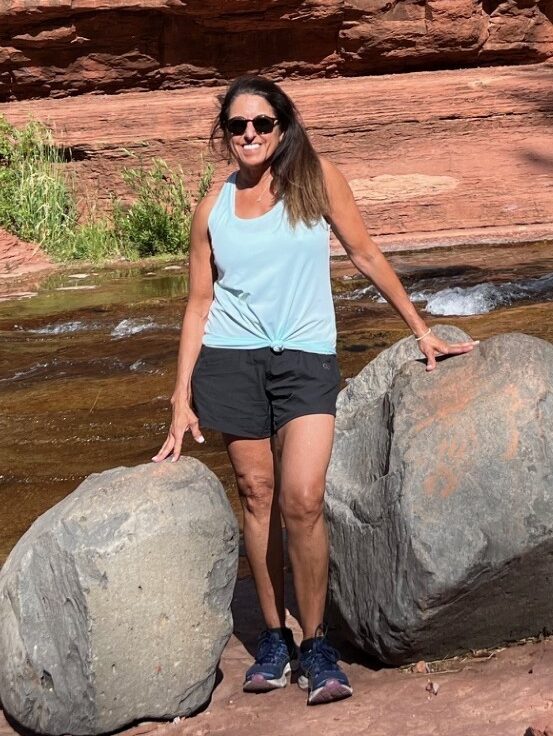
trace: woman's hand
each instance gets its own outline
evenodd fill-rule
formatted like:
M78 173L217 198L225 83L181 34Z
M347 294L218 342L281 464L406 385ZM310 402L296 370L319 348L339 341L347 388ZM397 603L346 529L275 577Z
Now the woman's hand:
M172 462L176 462L180 457L184 435L189 429L193 437L198 443L203 443L205 440L200 430L198 418L191 408L189 398L185 397L178 393L174 393L171 399L173 414L172 423L167 437L159 452L151 459L155 462L160 462L173 453Z
M462 343L449 344L438 338L434 333L430 332L418 341L418 346L422 353L426 356L427 360L426 370L431 372L436 366L436 355L455 355L470 352L480 341L473 341Z

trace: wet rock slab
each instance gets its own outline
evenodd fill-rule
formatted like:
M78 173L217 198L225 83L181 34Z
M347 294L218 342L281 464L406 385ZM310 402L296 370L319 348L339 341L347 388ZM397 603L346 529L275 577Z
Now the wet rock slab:
M553 345L523 334L507 334L489 338L471 353L441 361L435 372L427 373L423 362L414 360L417 348L410 337L387 349L354 378L339 396L335 443L327 480L327 509L331 538L330 595L334 613L350 642L386 662L399 664L423 658L435 658L519 639L550 628L553 615L550 591L553 566ZM457 328L437 326L435 331L453 342L465 337Z

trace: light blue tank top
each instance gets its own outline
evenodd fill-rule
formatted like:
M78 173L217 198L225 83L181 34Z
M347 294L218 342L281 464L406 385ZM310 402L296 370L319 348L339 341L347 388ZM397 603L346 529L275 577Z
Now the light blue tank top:
M236 172L225 182L209 216L208 223L217 275L214 285L214 298L209 313L203 339L205 346L250 349L269 346L275 350L294 349L318 353L332 354L336 352L336 329L330 279L329 226L323 218L311 228L300 222L295 228L290 227L283 202L279 200L269 212L252 219L238 218L235 213Z

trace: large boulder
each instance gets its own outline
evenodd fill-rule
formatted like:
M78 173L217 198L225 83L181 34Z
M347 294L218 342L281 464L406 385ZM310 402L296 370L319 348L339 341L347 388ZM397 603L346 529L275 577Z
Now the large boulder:
M40 517L15 546L0 573L0 696L4 709L25 727L47 734L97 734L111 731L140 718L170 718L191 713L207 701L213 688L218 660L233 628L230 607L238 563L238 527L220 481L200 462L188 456L177 463L148 464L132 468L118 468L91 475L69 496Z
M411 337L398 343L367 365L339 395L335 442L328 475L327 510L331 533L330 597L332 614L356 646L388 663L399 664L423 658L430 659L526 637L553 628L551 581L553 574L553 344L522 334L505 334L488 339L469 354L442 360L434 372L427 373ZM441 337L457 341L466 336L455 328L436 328Z

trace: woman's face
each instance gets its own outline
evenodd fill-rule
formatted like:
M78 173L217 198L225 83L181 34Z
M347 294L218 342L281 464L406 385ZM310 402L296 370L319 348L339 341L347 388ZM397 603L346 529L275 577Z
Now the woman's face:
M270 160L283 136L283 132L277 123L270 133L257 133L252 122L248 122L246 129L242 135L233 135L228 131L230 148L239 165L256 168L262 166ZM230 106L228 115L229 119L239 117L251 120L260 114L272 118L276 117L274 109L263 97L252 94L241 94L234 99Z

